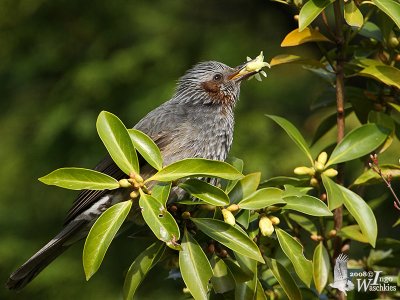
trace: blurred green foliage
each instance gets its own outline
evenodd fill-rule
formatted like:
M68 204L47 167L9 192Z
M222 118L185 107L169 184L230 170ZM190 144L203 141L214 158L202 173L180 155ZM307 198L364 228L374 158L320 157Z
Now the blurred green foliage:
M267 1L137 1L83 1L5 0L0 2L0 109L1 113L0 124L1 197L0 206L0 281L4 282L12 271L58 231L76 193L55 188L46 188L36 179L56 168L63 166L93 167L106 153L96 133L95 118L101 110L111 111L120 116L128 126L133 125L148 112L173 95L176 80L193 64L206 60L218 60L233 66L242 63L247 55L254 56L264 49L267 60L279 52L279 42L295 22L284 8ZM311 80L315 80L299 68L293 74L293 69L283 67L269 72L271 76L261 84L252 81L243 85L241 99L237 108L237 124L232 154L244 158L249 170L262 170L269 177L274 171L286 169L289 173L294 164L279 158L280 149L276 145L291 145L284 135L275 135L273 125L266 120L264 113L282 113L295 119L308 114L309 93L315 93ZM115 241L107 254L102 271L91 279L91 284L85 284L81 261L81 248L78 244L50 266L28 288L17 294L0 288L0 299L115 299L120 297L125 271L137 253ZM166 286L182 285L170 278L167 285L159 286L150 283L152 293L142 293L140 299L152 299L169 294ZM169 276L165 270L157 270L161 279ZM288 146L288 152L296 150Z

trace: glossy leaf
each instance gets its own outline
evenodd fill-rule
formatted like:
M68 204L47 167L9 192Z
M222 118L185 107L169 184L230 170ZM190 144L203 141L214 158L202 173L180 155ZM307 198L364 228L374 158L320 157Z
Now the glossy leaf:
M181 245L183 250L179 252L179 264L182 277L185 283L192 295L196 300L201 299L208 299L208 282L213 274L211 266L207 257L195 239L185 230Z
M292 276L290 274L285 267L280 264L277 260L268 258L266 260L268 266L271 270L273 275L276 279L290 300L301 300L302 296L298 287Z
M251 280L237 284L235 290L235 299L243 299L247 300L248 299L250 300L255 298L257 291L257 279L256 274Z
M368 240L366 236L361 232L360 227L359 225L351 225L343 227L342 227L338 235L344 238L348 238L363 243L368 243Z
M344 4L344 18L347 24L353 27L359 28L363 26L364 19L362 14L360 10L358 8L354 0L351 0Z
M219 206L224 206L229 204L229 198L227 194L223 190L204 181L197 179L189 179L178 185L183 189L189 193L193 196L206 202L212 205Z
M377 234L377 223L374 215L371 209L365 201L358 195L352 191L342 186L337 184L330 179L325 176L322 176L323 181L324 185L327 190L328 201L331 201L330 198L337 198L337 200L332 200L335 202L342 202L351 215L352 215L357 222L360 227L362 233L367 238L369 243L374 247L376 242Z
M238 181L238 179L236 180L230 180L222 179L221 182L221 186L223 190L225 190L226 193L228 193L234 188ZM235 157L232 157L228 159L227 162L228 163L230 164L240 172L244 171L243 170L244 163L243 160L240 159Z
M163 160L160 151L158 147L151 138L144 133L138 130L134 129L129 129L128 131L131 138L134 146L136 149L149 164L157 170L160 170L163 166Z
M379 183L383 181L380 175L375 172L371 169L369 169L362 174L354 181L353 185L360 185L375 184ZM386 164L379 165L380 168L383 176L386 178L390 175L393 179L399 179L400 177L400 166L398 165L387 164Z
M307 231L312 234L317 234L318 231L314 223L306 217L302 215L299 215L291 213L287 215L291 220L295 221L298 225Z
M375 124L365 124L353 130L345 136L343 140L336 146L331 155L328 162L327 161L326 167L330 166L330 165L348 161L361 157L368 154L372 152L382 144L388 136L388 131L380 127Z
M289 234L283 230L279 228L274 228L280 245L283 251L292 263L297 274L302 281L309 287L312 279L312 263L310 260L306 259L303 253L303 249L302 245Z
M281 127L282 127L289 136L295 143L306 155L312 164L313 164L314 161L309 148L304 138L298 130L292 123L285 119L277 116L269 115L265 115L270 118L274 121ZM308 3L312 1L307 2Z
M172 184L171 182L158 182L158 183L154 185L151 189L151 196L157 200L163 205L165 206L168 200Z
M359 34L362 36L369 38L372 38L378 41L382 41L382 33L380 28L375 24L369 21L366 21L363 26L358 33Z
M374 5L375 5L392 19L396 24L399 29L400 27L400 4L398 1L392 0L371 0Z
M211 279L212 286L215 292L219 294L220 294L233 290L235 287L235 282L234 278L232 274L225 263L222 259L215 255L214 255L211 260L211 264L213 271L213 276Z
M110 190L114 189L119 188L119 184L117 180L112 177L100 172L88 169L78 168L61 168L54 171L42 177L38 180L48 185L53 185L64 188L68 189L77 190L87 189L92 190L103 190L107 189Z
M113 160L117 165L126 175L134 171L139 174L139 167L137 155L129 134L125 126L119 118L113 114L105 111L102 111L98 116L96 124L97 131L102 141Z
M177 247L176 243L180 237L180 233L179 228L175 220L171 214L167 211L166 207L153 197L142 192L141 191L139 202L142 212L143 217L145 221L150 228L158 239L162 241L166 242L167 246L176 249Z
M148 273L154 265L158 262L160 258L163 254L165 249L165 245L159 242L153 244L139 254L130 266L125 279L123 290L123 296L124 300L132 300L137 289Z
M305 28L304 30L300 31L296 29L287 34L281 44L281 47L297 46L308 42L332 42L326 37L318 31L314 29L310 28Z
M268 300L262 285L260 281L260 280L257 279L257 284L255 300Z
M332 0L308 0L301 9L299 15L299 31L303 30L311 24L311 23L325 8L327 6L331 3L335 1Z
M83 253L83 264L86 280L89 280L98 270L104 258L106 252L117 232L125 220L129 212L132 205L132 201L125 201L116 204L107 209L96 221L91 228L85 242Z
M365 77L369 77L379 81L387 85L396 87L400 90L400 70L396 68L391 66L381 65L374 65L363 69L357 74Z
M235 299L254 299L255 295L256 295L257 283L258 272L257 267L257 261L241 255L235 252L235 256L242 270L244 270L250 277L250 279L246 281L237 283L235 291Z
M315 197L307 195L304 195L299 197L293 196L282 198L288 203L284 207L285 210L293 210L301 212L308 215L317 216L332 216L332 213L326 205L319 199Z
M232 250L241 254L248 257L258 261L264 263L264 261L259 251L258 247L247 235L236 228L222 221L213 219L203 218L193 218L191 219L200 230L213 239L219 242Z
M247 281L253 278L253 272L245 272L249 270L243 269L242 265L240 265L232 259L230 258L225 258L224 261L232 275L233 276L236 283L239 283ZM242 258L246 258L248 257L238 255ZM254 262L256 261L252 260L250 260Z
M325 68L324 64L317 60L313 59L304 58L296 55L288 54L281 54L272 58L270 62L270 66L272 67L283 64L299 64L308 66L312 66L320 68Z
M327 193L328 208L332 211L332 210L337 208L341 206L343 203L341 196L341 192L338 188L336 183L331 179L323 174L322 173L321 177L325 188Z
M174 181L178 179L189 177L216 177L228 179L233 180L241 179L243 176L237 169L230 165L224 162L215 160L211 160L199 158L189 158L171 164L165 167L159 171L154 175L145 181Z
M279 204L286 204L286 200L285 202L282 198L283 191L277 188L269 187L271 188L266 188L260 189L253 193L249 196L245 198L238 203L239 207L245 209L261 209L272 205Z
M317 246L314 251L313 260L313 275L315 287L319 294L321 294L325 287L327 283L328 277L329 276L330 262L328 252L324 246L322 242L320 242Z
M230 203L237 203L244 198L248 196L257 190L258 185L259 186L261 175L261 173L257 172L258 173L254 173L248 174L238 181L236 185L234 187L229 193Z

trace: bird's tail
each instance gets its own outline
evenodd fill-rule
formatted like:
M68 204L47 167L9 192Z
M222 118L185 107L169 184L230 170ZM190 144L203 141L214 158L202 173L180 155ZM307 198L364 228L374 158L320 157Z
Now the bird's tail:
M63 228L63 230L48 243L44 246L20 267L11 274L6 284L6 288L13 290L19 290L26 286L31 281L46 267L69 247L70 243L66 242L72 237L75 236L78 231L82 228L83 222L72 222Z

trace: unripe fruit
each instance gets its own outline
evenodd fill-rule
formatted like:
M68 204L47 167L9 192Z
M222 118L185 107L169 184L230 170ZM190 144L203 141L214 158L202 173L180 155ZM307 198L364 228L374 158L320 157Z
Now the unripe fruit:
M334 229L333 229L329 231L328 236L330 238L335 237L337 235L337 231Z
M231 225L234 226L236 222L235 219L235 218L231 212L232 211L230 211L226 209L222 209L222 214L224 219L224 223L225 221L226 223Z
M182 218L185 219L189 219L191 216L190 212L186 211L182 213Z
M316 170L316 171L321 172L323 171L325 166L323 166L325 165L317 161L315 161L314 166Z
M331 168L327 170L322 173L328 177L334 177L338 174L337 170L336 170L332 168Z
M399 44L399 40L395 37L394 36L390 38L389 41L389 46L393 48L396 48Z
M239 206L237 204L233 204L231 205L226 208L228 211L233 212L239 210Z
M268 217L264 216L260 218L259 225L259 226L261 234L268 237L272 235L274 231L274 229L273 225L271 221Z
M132 199L136 199L139 195L139 191L135 190L130 193L130 198Z
M129 179L122 179L118 181L120 182L119 183L120 187L124 188L131 187L131 183L127 180Z
M328 156L326 152L321 152L318 157L317 160L317 161L323 165L325 165L327 161L328 157Z
M298 167L294 169L294 173L297 175L308 175L313 176L315 174L315 170L312 168L307 167L303 166L302 167Z
M310 179L310 186L315 187L317 187L319 184L318 180L314 177Z
M278 217L274 216L270 216L269 219L270 219L272 224L275 225L281 224L280 223L280 219Z

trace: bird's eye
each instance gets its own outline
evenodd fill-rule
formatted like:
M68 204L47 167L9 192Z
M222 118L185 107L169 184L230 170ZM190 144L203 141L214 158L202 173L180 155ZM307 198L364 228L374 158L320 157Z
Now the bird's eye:
M218 81L222 79L222 74L218 74L220 73L216 74L215 74L213 78L214 81Z

